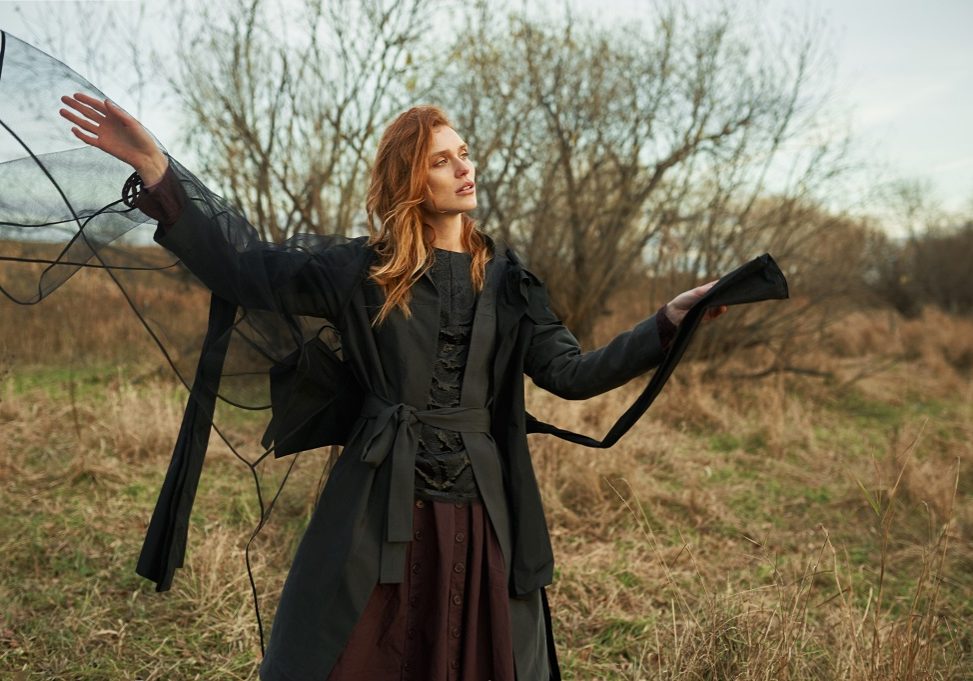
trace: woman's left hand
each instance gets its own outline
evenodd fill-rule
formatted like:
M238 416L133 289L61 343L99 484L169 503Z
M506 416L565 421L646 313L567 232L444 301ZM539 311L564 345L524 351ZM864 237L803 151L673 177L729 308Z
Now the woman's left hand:
M672 322L677 325L682 321L688 311L718 280L714 280L679 294L665 306L667 315ZM722 305L717 307L707 309L703 316L703 321L714 319L727 311L728 306Z

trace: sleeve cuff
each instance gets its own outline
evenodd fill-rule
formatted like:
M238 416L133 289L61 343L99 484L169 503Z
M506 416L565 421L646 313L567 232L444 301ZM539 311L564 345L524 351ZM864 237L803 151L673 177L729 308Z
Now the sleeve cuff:
M660 343L663 349L667 349L674 339L678 328L678 326L671 321L666 312L667 308L667 304L663 304L657 311L655 315L660 338Z
M161 179L152 185L145 185L135 202L135 207L150 217L158 221L160 232L165 232L166 228L177 221L185 205L185 193L174 172L170 163Z

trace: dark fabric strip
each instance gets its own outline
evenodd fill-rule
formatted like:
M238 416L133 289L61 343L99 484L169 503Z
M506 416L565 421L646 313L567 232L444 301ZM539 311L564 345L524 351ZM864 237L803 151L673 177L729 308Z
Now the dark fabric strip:
M577 444L595 448L609 448L624 435L650 406L663 387L684 353L706 310L711 307L757 302L772 299L785 299L789 297L786 279L769 253L763 253L723 277L692 306L679 325L677 333L665 356L643 391L635 401L616 422L605 436L600 440L546 423L527 413L526 433L546 433Z
M158 591L166 591L170 588L175 569L183 565L190 516L208 443L223 364L237 306L212 295L209 324L192 388L168 471L147 531L135 572L156 583Z

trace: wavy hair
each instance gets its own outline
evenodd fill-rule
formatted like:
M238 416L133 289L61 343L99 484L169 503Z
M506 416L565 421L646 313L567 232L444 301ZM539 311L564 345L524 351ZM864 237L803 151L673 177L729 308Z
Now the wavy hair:
M451 125L445 113L438 107L430 105L412 107L398 116L383 133L372 169L366 203L370 244L378 256L378 262L371 267L369 277L383 288L387 297L372 325L381 323L398 306L406 318L410 317L411 287L432 264L435 253L432 246L433 236L428 236L424 228L420 206L427 196L428 157L435 128L442 125ZM463 213L461 243L472 256L471 275L474 290L481 291L484 284L486 264L490 257L488 244L472 218Z

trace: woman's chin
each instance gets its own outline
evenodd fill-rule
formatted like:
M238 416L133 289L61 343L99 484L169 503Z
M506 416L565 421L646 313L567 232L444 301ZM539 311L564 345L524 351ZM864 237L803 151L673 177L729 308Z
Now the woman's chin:
M468 199L464 197L464 200L453 202L443 212L452 214L465 213L476 209L477 205L477 200L473 197Z
M441 204L435 208L432 208L426 204L421 205L421 209L424 215L431 217L453 214L459 214L474 210L477 206L477 201L474 195L469 197L456 197L456 200Z

